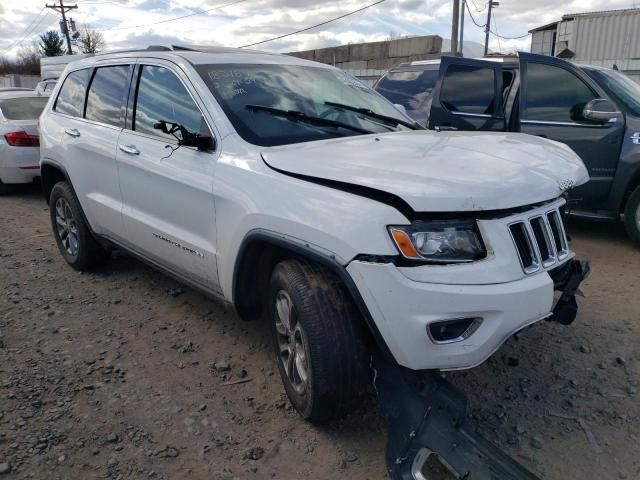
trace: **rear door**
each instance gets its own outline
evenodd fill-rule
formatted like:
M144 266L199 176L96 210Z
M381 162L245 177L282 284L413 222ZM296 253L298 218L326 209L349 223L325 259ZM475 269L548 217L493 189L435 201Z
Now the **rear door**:
M214 136L203 114L204 110L188 78L180 68L168 62L149 60L136 68L126 127L119 139L117 154L123 200L123 216L128 244L140 254L179 275L187 278L206 288L217 290L217 278L215 214L213 195L213 180L218 151L202 151L193 147L181 146L176 137L163 131L162 125L180 125L191 133Z
M434 93L428 125L429 129L442 130L470 130L501 131L505 130L505 118L503 106L503 80L501 64L497 62L453 57L442 57L439 74L439 78Z
M520 132L551 139L567 144L581 157L587 168L591 179L588 183L573 190L571 196L581 200L579 209L597 210L605 208L609 192L615 175L625 128L624 121L618 120L613 122L601 123L590 122L582 116L582 111L586 103L593 99L602 98L612 100L587 74L567 61L551 57L526 53L520 53L521 84L518 127Z
M121 211L122 202L115 156L118 138L124 124L124 99L127 93L129 71L130 67L128 63L77 70L69 74L62 85L54 105L48 128L57 138L56 146L47 152L55 157L51 159L65 166L70 175L73 186L91 226L96 233L118 238L123 235Z

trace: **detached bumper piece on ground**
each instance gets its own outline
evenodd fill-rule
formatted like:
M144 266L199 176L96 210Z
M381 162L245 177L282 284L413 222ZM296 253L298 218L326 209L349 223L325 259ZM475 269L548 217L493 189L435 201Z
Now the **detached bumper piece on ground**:
M386 454L387 469L392 480L533 480L539 479L499 448L475 433L474 427L466 417L466 400L464 395L438 374L430 372L417 372L406 369L379 355L374 361L375 376L374 383L383 411L388 420L389 433Z

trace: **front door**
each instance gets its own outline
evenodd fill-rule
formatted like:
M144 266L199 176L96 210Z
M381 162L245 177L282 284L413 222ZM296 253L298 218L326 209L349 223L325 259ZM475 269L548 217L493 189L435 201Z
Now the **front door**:
M123 218L128 242L134 250L171 271L209 289L217 290L216 237L214 199L212 195L216 153L180 145L181 132L167 133L175 126L182 127L192 134L212 135L190 88L190 83L182 71L166 63L138 65L134 79L135 87L130 100L130 118L119 139L117 154L123 199Z
M477 130L494 131L505 131L505 118L503 106L503 78L501 64L497 62L451 57L442 57L438 81L435 90L429 118L428 128L436 130L456 130L473 131Z
M521 86L519 112L519 132L539 136L561 142L571 147L581 158L587 167L591 181L571 191L571 196L581 201L577 208L592 211L606 209L608 196L615 174L625 128L624 121L618 118L611 122L599 123L588 121L581 114L586 103L593 99L602 98L611 100L603 90L581 70L568 62L563 60L541 55L520 53Z

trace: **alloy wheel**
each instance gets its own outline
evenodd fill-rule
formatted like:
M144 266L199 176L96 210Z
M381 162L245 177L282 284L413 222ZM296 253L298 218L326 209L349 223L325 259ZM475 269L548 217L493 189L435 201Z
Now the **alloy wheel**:
M56 202L56 226L58 236L66 253L74 257L77 256L79 247L78 236L77 223L69 204L64 198L58 198Z
M279 355L279 359L282 363L287 377L291 385L298 394L302 395L307 391L309 380L309 372L306 348L306 338L302 327L298 321L292 299L287 292L281 290L276 294L275 305L275 325L278 339Z

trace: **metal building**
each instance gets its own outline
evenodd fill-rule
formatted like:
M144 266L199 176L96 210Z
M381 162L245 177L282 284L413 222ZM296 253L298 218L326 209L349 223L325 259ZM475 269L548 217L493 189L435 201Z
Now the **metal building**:
M531 52L555 56L566 59L575 63L588 64L611 68L615 65L635 81L640 83L640 8L604 11L563 15L560 21L541 26L529 31L532 35Z

